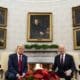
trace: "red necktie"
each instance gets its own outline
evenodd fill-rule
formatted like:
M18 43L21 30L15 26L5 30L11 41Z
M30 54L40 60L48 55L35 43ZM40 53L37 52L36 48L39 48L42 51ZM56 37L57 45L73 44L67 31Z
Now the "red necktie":
M22 74L22 57L23 56L19 55L18 67L19 73L21 76Z

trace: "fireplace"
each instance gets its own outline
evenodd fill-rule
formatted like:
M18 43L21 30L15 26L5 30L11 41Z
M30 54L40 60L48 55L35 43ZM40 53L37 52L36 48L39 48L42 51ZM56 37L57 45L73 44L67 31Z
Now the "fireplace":
M28 64L29 70L33 70L35 66L37 63L42 65L43 68L50 70L54 62L54 57L55 57L57 53L57 49L53 50L55 49L33 49L29 50L25 50L25 55L29 56L28 57Z

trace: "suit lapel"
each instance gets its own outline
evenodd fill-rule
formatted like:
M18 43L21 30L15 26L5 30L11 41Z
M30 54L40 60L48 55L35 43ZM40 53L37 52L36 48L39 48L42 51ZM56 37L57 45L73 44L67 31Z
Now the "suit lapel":
M58 60L60 64L60 54L59 56L59 60Z
M18 57L16 52L15 59L14 57L17 67L18 65Z
M23 54L22 56L22 64L24 64L25 59Z
M23 71L24 63L24 56L22 54L22 69Z
M64 64L66 64L67 59L67 55L65 54Z
M22 63L23 65L24 58L22 54Z

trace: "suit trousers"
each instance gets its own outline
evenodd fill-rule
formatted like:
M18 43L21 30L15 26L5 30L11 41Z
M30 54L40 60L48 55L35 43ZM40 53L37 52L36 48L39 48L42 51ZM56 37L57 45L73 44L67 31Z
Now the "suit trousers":
M66 76L65 79L66 80L71 80L71 77Z
M17 80L17 78L15 74L10 72L6 72L5 75L5 79L8 80Z

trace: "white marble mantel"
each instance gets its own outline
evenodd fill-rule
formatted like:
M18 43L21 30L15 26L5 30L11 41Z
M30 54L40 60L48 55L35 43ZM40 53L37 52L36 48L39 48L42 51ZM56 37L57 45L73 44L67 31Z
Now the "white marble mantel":
M28 57L28 62L31 63L54 63L54 57L55 57L57 53L57 49L30 49L32 50L29 49L24 51L26 52L25 53Z

